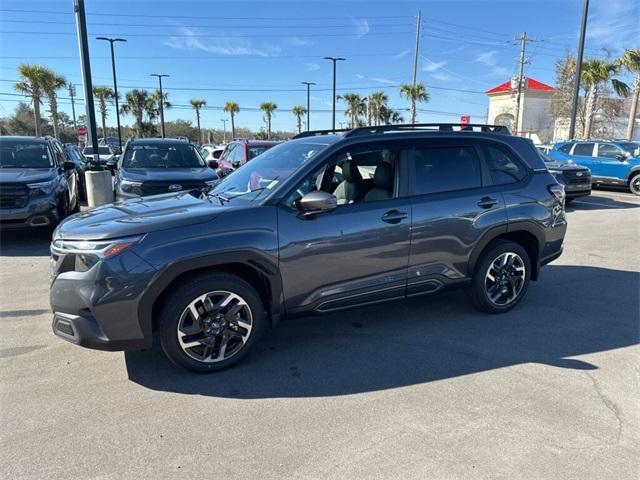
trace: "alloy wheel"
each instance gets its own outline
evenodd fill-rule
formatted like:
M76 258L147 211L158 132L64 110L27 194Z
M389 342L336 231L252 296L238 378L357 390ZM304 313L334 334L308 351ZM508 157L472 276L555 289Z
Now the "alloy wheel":
M513 252L506 252L501 254L492 262L487 270L485 277L485 291L490 302L498 306L504 306L508 305L516 300L521 292L525 284L526 274L526 268L524 262L520 256Z
M631 180L630 185L630 191L636 195L640 195L640 175L637 175Z
M177 326L177 334L180 347L190 357L200 362L207 363L221 362L234 356L241 350L250 337L252 329L252 315L250 307L242 297L229 291L213 291L202 295L193 300L183 311Z

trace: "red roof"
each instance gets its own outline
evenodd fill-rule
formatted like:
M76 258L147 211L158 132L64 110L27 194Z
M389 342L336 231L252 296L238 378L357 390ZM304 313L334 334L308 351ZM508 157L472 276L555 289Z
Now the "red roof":
M525 83L526 87L525 90L550 91L556 90L552 87L529 77L525 77ZM506 92L511 92L511 80L508 81L493 88L484 92L487 94L492 94Z

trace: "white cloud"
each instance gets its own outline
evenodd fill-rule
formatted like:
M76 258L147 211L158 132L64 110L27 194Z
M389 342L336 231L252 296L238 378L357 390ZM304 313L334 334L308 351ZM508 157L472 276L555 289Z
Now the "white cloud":
M393 56L393 58L397 59L402 58L408 55L413 50L409 49L406 49Z
M316 71L320 69L320 65L319 65L315 63L307 63L305 64L307 72L308 71Z
M437 80L444 81L450 80L451 78L451 76L445 73L440 72L436 72L431 74L431 77Z
M372 81L374 81L385 84L395 84L396 82L392 80L384 78L379 78L371 78Z
M251 55L267 57L280 53L281 48L277 46L265 46L261 48L254 47L249 39L236 37L216 38L214 42L198 36L199 32L189 28L181 27L180 30L182 36L169 36L167 40L163 41L163 45L180 50L199 50L220 55L239 56L244 56Z
M507 68L499 66L494 66L491 70L487 75L488 76L506 76L510 74L510 72Z
M359 79L363 79L365 78L364 75L358 74L356 74L356 77Z
M599 47L611 49L618 51L623 49L636 47L640 41L639 29L640 21L640 6L637 1L629 0L609 0L598 2L593 1L588 21L587 38L592 47Z
M423 66L422 70L426 72L435 72L442 68L447 63L446 61L438 62L434 62L430 60L426 59L427 63Z
M485 52L484 52L480 54L476 57L476 61L485 65L492 66L494 66L497 62L496 58L497 52L497 50L493 50Z
M367 19L363 18L364 19L358 19L352 18L351 21L354 27L354 34L360 37L367 35L370 31L370 27Z
M293 46L309 46L313 45L313 42L309 39L296 36L293 36L288 39L289 43Z

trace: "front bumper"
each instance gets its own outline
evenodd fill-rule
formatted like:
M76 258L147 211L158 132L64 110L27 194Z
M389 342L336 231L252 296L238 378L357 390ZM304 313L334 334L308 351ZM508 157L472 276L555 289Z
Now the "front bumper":
M34 198L29 201L26 206L19 208L7 208L0 209L0 227L3 229L20 229L34 227L45 227L57 224L59 220L59 216L56 202L53 197L43 197L42 199Z
M52 327L54 334L61 338L77 345L92 349L108 351L118 351L143 349L149 347L149 343L143 339L130 339L114 340L110 339L105 335L96 319L90 315L84 316L74 315L58 312L54 312Z

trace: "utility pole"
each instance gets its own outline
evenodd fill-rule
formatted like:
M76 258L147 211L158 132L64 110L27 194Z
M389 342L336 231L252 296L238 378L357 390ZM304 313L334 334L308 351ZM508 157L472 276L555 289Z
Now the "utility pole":
M114 42L125 42L128 40L121 38L97 37L95 38L98 40L108 41L110 43L110 47L112 67L112 72L114 88L115 99L115 103L117 126L119 145L120 152L122 152L122 144L121 129L120 120L119 103L119 99L117 87L116 74L115 60L114 51ZM106 132L105 134L105 143L106 141Z
M332 61L333 65L333 87L332 92L333 90L332 113L332 131L335 132L336 108L336 65L337 61L345 61L345 58L337 57L324 57L324 59Z
M223 124L223 144L227 143L226 142L226 123L228 120L224 118L221 120Z
M68 89L71 102L72 112L73 125L74 129L74 133L76 132L77 128L76 118L75 111L75 101L74 103L75 95L75 86L71 83L68 84Z
M309 131L310 127L309 128L310 122L310 86L312 85L316 85L316 83L303 81L301 83L306 85L307 89L307 115L306 130ZM335 96L335 91L334 94Z
M520 38L521 46L519 64L519 72L517 82L517 88L515 120L515 135L518 135L520 123L519 121L522 99L522 92L524 85L524 65L527 63L525 55L527 42L532 42L536 40L527 37L526 32L523 32Z
M569 132L569 139L575 138L575 128L579 98L579 92L583 58L588 14L589 4L589 0L583 0L583 7L579 45L576 63L576 70L574 80L574 87Z
M415 52L414 54L413 75L413 80L412 84L415 88L417 80L417 72L419 53L420 28L421 26L421 11L419 10L418 12L416 26Z
M89 51L84 0L74 0L74 11L75 13L81 64L81 71L83 79L83 87L85 102L85 107L88 124L88 143L93 147L93 159L92 168L99 166L98 143L94 103L93 98L91 73Z
M164 99L162 87L162 77L168 77L171 75L165 74L150 74L150 76L158 77L159 83L159 97L160 95L159 104L161 124L161 138L165 138L164 110Z

